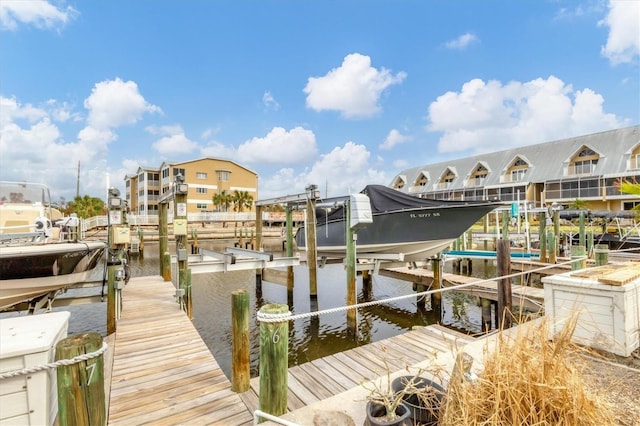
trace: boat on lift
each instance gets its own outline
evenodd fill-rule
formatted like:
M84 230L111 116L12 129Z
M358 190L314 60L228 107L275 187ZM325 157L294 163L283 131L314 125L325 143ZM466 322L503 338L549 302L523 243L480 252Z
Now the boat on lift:
M95 268L101 263L106 246L104 241L79 241L79 221L77 217L62 217L61 213L51 205L49 189L44 184L17 182L0 182L0 311L7 310L20 303L27 302L35 306L42 306L43 302L50 301L61 291L73 285L88 281Z
M368 198L371 215L371 222L357 229L357 257L384 258L395 258L407 261L417 261L424 260L444 250L476 222L495 209L506 204L502 202L434 200L415 197L382 185L369 185L360 192ZM342 203L328 209L316 208L316 244L318 255L328 257L344 257L346 252L346 206ZM301 226L295 236L295 241L299 249L306 250L305 226Z

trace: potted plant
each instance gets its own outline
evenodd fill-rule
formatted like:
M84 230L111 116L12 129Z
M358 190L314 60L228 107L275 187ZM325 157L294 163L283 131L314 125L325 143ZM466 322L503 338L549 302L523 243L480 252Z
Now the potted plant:
M403 393L395 391L392 387L390 369L386 359L383 359L386 369L386 377L375 381L368 382L362 386L369 390L369 394L367 398L366 411L365 426L412 426L411 411L407 405L403 402Z
M402 396L403 403L409 407L413 421L424 426L434 426L438 424L439 413L446 391L440 384L427 378L416 375L417 376L400 376L393 380L392 385L392 390Z

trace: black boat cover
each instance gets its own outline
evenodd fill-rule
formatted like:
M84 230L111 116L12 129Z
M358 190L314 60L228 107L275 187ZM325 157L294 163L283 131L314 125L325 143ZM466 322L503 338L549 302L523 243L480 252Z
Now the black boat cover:
M456 201L435 199L424 199L413 196L382 185L367 185L361 192L369 197L372 214L392 211L425 207L431 207L480 204L486 204L486 201ZM321 208L316 209L316 219L324 221L339 220L344 218L345 210L344 206L339 206L328 211Z

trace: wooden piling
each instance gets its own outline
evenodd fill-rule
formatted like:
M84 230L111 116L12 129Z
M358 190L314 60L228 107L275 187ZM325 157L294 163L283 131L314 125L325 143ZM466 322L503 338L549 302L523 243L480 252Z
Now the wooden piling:
M586 268L585 247L583 246L571 246L571 261L572 259L571 268L573 270L577 270ZM580 258L584 258L581 260L575 260Z
M263 222L262 218L263 206L256 206L256 220L255 224L256 228L256 241L255 239L256 249L259 251L263 249Z
M431 259L431 263L433 274L433 282L431 288L434 290L438 290L441 288L442 266L441 257L435 257ZM438 291L431 294L431 308L433 312L437 312L439 317L441 316L441 305L442 293Z
M557 259L557 252L556 248L558 244L556 243L557 239L555 233L551 232L549 232L547 236L547 248L549 255L549 263L554 264L556 263Z
M596 246L595 244L594 254L596 266L603 266L608 264L608 257L609 249L607 244L597 244Z
M308 191L307 195L306 218L306 223L305 228L306 232L307 262L309 278L309 296L312 298L317 298L317 283L316 232L316 219L315 215L316 203L315 198L312 197L312 191Z
M259 409L267 413L277 416L285 414L287 409L288 377L288 320L278 322L260 322L260 351L259 380L260 384ZM261 314L284 314L289 313L288 305L280 304L266 304L260 310Z
M585 223L585 216L584 212L581 211L579 214L579 246L585 247L586 245Z
M511 278L500 278L498 281L498 307L500 322L497 324L498 328L507 329L511 327L512 321L511 314L512 308ZM510 248L509 241L504 239L497 240L497 248L496 252L497 258L497 275L500 277L510 275Z
M547 234L546 227L546 214L547 213L543 212L539 214L539 239L540 261L543 262L547 262L547 258L546 235Z
M170 256L169 259L169 263L168 267L165 263L166 261L164 256L168 251L168 203L164 202L159 204L159 216L158 218L159 224L158 228L159 232L159 258L161 259L160 266L160 273L165 279L167 281L167 276L164 271L168 268L170 269ZM170 272L169 274L169 281L170 279Z
M110 255L108 255L107 270L107 327L106 334L110 335L116 332L117 325L116 292L115 277L116 279L116 272L120 264L118 260L112 259Z
M488 332L492 329L491 314L491 301L485 298L481 298L481 304L482 326L482 332Z
M346 280L347 290L346 305L353 305L357 303L356 274L356 235L351 227L350 214L351 216L351 207L349 201L346 204L346 233L345 237L346 251L346 257L345 261L346 265ZM347 327L352 331L357 331L357 309L347 309Z
M106 425L106 410L104 380L104 365L103 354L77 363L57 367L58 413L58 424L61 426ZM68 360L75 357L95 352L101 349L103 344L102 337L99 333L92 332L71 336L63 339L56 344L55 360Z
M232 292L232 390L236 392L244 392L248 390L250 386L250 349L249 326L249 296L246 290L241 289Z
M161 273L163 278L165 282L171 281L172 280L171 273L171 254L167 251L166 250L162 256L162 260L161 264L162 268Z

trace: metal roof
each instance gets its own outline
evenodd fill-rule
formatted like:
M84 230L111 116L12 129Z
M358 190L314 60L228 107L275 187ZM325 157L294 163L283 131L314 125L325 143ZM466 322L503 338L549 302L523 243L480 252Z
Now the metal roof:
M584 147L588 147L600 156L591 176L616 177L640 173L638 169L628 169L629 161L632 152L640 143L640 125L635 126L549 142L526 146L427 165L422 165L401 171L391 181L390 187L401 177L406 184L400 191L409 192L421 174L431 177L427 185L420 188L420 192L430 192L439 190L434 187L447 168L456 173L458 177L447 187L447 191L466 189L465 182L480 164L490 170L481 186L490 187L521 185L529 183L539 183L563 179L575 179L579 176L583 177L586 175L569 175L567 171L572 158ZM528 165L525 181L504 183L502 178L517 158L524 160Z

